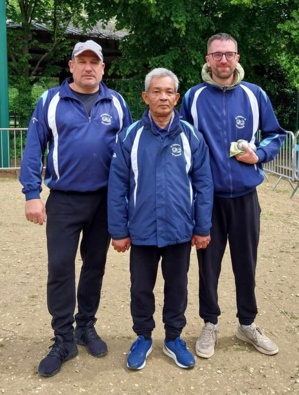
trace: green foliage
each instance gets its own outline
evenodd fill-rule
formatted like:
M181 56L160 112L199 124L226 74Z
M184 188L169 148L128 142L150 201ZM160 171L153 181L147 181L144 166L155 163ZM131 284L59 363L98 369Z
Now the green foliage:
M291 10L288 20L286 20L278 26L282 34L284 35L286 44L279 58L283 69L287 74L291 85L295 87L298 92L299 90L299 58L298 54L299 34L299 27L298 23L299 17L299 8Z
M64 59L69 50L69 44L66 40L65 35L65 29L72 19L73 15L80 11L79 0L22 0L16 1L10 0L6 0L7 10L7 20L13 22L11 29L7 29L8 53L9 87L17 89L18 94L10 104L10 109L19 111L20 126L28 122L30 116L36 99L32 93L32 87L44 77L50 77L56 74L59 69L59 62ZM33 29L33 22L43 23L51 33L52 38L51 42L43 42L37 39L37 34L42 34ZM33 48L35 53L40 53L44 55L37 62L32 62L32 57L31 53ZM75 11L71 8L74 7Z
M291 129L295 127L297 88L298 57L294 58L295 48L287 56L289 36L285 33L290 30L290 19L295 25L298 20L298 0L280 1L213 0L202 2L195 0L162 0L158 1L106 0L99 0L97 4L101 10L101 17L107 20L112 17L116 17L118 29L127 29L129 34L119 43L123 55L114 65L112 70L132 82L131 87L132 91L136 89L136 80L142 82L146 73L154 67L167 67L178 75L180 82L180 91L182 95L189 87L201 82L201 68L205 62L206 42L211 35L220 32L230 33L238 40L241 63L245 70L246 79L261 86L269 94L279 119L286 128ZM90 15L93 1L85 2L85 10ZM97 17L93 12L93 18Z
M128 79L110 79L107 82L108 87L121 93L127 102L130 108L132 115L134 121L139 120L146 108L146 106L142 98L141 94L144 89L144 83L143 79L133 78Z
M60 83L57 78L47 77L49 78L40 78L38 83L33 86L25 82L22 86L21 82L15 87L9 87L9 108L11 116L11 126L16 127L28 127L28 121L30 117L34 107L41 94L50 87L56 86Z
M132 81L131 90L136 89L136 79L141 82L149 70L155 67L167 67L178 75L180 82L180 91L183 95L189 87L201 82L201 68L205 62L206 42L211 35L220 32L230 33L238 40L241 63L245 70L246 80L260 85L269 95L281 123L288 129L294 129L296 112L298 58L294 58L295 45L287 56L290 29L294 32L293 25L289 26L290 20L295 25L298 20L298 0L260 0L256 1L238 0L210 0L203 2L196 0L151 1L117 0L97 0L99 14L94 11L94 0L86 0L85 11L95 21L100 17L105 20L116 17L118 29L127 29L129 34L119 43L123 55L114 65L112 71ZM296 40L299 38L297 26Z
M134 113L139 115L143 105L140 98L145 74L154 67L166 67L174 71L179 77L181 96L191 86L201 82L201 70L205 60L207 39L213 34L220 32L230 33L238 40L241 63L245 70L245 79L261 86L269 95L279 120L285 128L291 130L295 128L297 93L299 86L299 58L297 54L299 39L299 9L298 0L208 0L204 1L192 0L108 0L27 0L19 1L7 0L8 17L22 24L22 33L16 30L9 39L10 61L10 83L14 86L34 85L41 76L51 75L57 66L57 60L66 54L65 28L70 21L87 30L100 21L104 24L114 18L117 30L126 29L128 34L120 43L122 57L114 63L110 71L119 75L122 80L121 84L113 80L112 84L120 86L120 91L134 108ZM53 43L44 43L40 50L46 50L46 61L41 62L34 71L30 66L29 46L37 43L31 25L32 20L46 23L52 33ZM32 100L29 90L25 90L28 97L28 101ZM136 89L140 89L139 96Z

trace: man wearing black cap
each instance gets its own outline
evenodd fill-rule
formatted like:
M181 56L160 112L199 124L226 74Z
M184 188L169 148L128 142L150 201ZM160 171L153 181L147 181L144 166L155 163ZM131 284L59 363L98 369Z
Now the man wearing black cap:
M83 345L92 356L99 357L107 354L107 345L98 335L95 329L96 315L99 306L102 283L110 238L107 228L107 186L110 163L117 134L132 122L130 111L123 97L118 93L107 88L102 81L104 70L102 47L93 41L89 40L75 45L69 65L72 77L65 80L61 86L50 89L43 93L36 106L28 128L27 140L21 168L20 179L25 197L25 215L28 221L41 225L46 221L48 260L47 303L52 319L52 327L54 331L54 343L49 354L39 364L38 373L43 376L52 376L59 372L63 362L75 357L78 353L77 344ZM41 199L43 160L46 152L46 168L44 180L50 191L46 206ZM76 295L75 272L75 261L78 245L80 249L82 264ZM78 311L74 316L77 297Z

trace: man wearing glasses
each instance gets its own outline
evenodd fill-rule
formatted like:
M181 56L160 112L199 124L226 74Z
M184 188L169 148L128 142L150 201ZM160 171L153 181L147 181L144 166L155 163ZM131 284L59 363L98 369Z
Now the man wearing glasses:
M256 85L243 81L244 71L239 62L240 57L236 40L228 34L220 33L209 38L207 45L206 63L202 70L203 83L191 88L184 96L181 108L182 117L195 126L204 136L210 151L211 165L215 190L211 235L211 241L208 248L197 250L200 277L199 284L199 297L200 315L205 324L201 334L196 343L196 354L204 359L212 356L217 343L218 319L221 313L218 301L217 291L222 259L228 242L230 250L232 266L235 278L238 326L236 337L253 345L260 353L274 355L278 353L278 346L263 333L261 329L254 323L257 313L257 306L255 294L255 277L260 227L260 208L256 187L265 179L261 164L271 161L277 155L286 136L286 132L279 125L268 97L264 91ZM257 138L260 131L261 139Z

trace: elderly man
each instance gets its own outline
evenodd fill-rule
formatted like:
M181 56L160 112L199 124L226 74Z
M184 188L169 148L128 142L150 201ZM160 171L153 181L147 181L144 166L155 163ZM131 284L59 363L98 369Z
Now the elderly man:
M180 336L186 324L185 312L187 305L187 278L189 266L191 244L198 248L206 248L210 240L211 215L213 200L213 185L210 167L208 149L201 134L191 125L181 120L179 114L174 108L179 98L177 77L169 70L162 68L151 70L145 79L145 89L142 96L148 107L141 119L120 133L115 152L111 164L108 192L108 223L115 251L123 252L131 247L130 256L131 290L131 312L133 320L133 329L138 338L132 345L127 361L127 368L137 370L145 366L147 356L152 352L152 332L155 326L153 315L155 310L154 288L160 259L164 282L164 298L163 317L165 336L163 352L182 368L192 368L195 364L195 359Z

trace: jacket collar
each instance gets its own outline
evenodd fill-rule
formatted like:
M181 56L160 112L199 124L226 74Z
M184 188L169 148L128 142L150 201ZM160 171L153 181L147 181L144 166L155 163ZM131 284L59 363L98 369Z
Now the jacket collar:
M173 111L173 115L172 119L168 125L167 127L168 129L164 136L171 135L177 132L178 130L180 133L180 127L179 129L180 123L180 116L179 112L175 109ZM153 121L150 115L150 113L149 109L146 109L144 113L142 118L147 127L150 127L151 131L155 134L158 134L156 127L153 125Z
M72 91L69 86L70 83L73 82L73 78L71 77L69 77L62 82L60 91L60 95L62 98L67 97L74 97ZM112 95L110 89L102 82L100 82L99 87L99 99L107 99L112 100Z
M234 79L233 84L225 87L221 87L222 88L232 88L237 85L240 84L244 77L245 73L243 67L239 64L241 63L237 63L236 68L234 74ZM211 76L211 70L207 64L207 63L203 66L202 71L202 73L201 73L203 81L211 85L212 85L220 87L219 85L213 81L212 77Z

